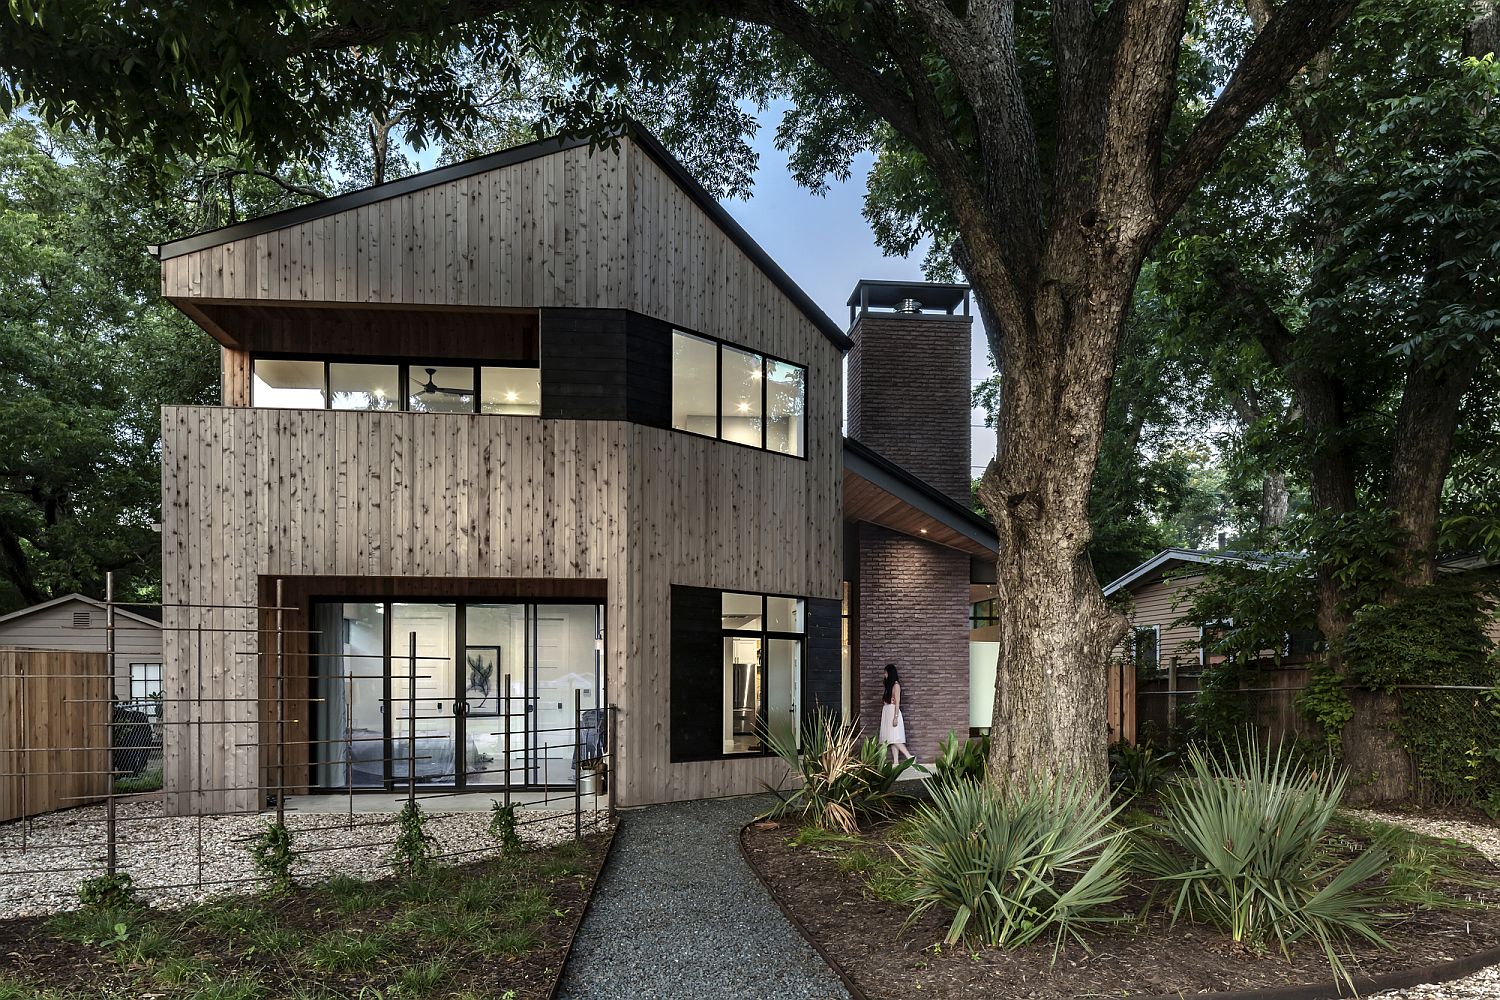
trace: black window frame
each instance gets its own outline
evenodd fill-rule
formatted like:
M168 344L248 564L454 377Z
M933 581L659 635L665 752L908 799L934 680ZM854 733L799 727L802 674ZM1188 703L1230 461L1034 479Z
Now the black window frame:
M999 621L997 598L992 597L971 603L970 618L970 630L998 625Z
M808 397L810 389L808 378L809 366L755 348L677 326L671 326L671 336L675 338L678 333L714 344L715 351L715 384L714 389L715 433L711 435L671 425L672 431L749 449L760 451L802 461L808 461L809 423ZM723 361L725 347L759 357L761 368L761 409L760 445L755 445L723 438ZM768 433L768 365L773 362L796 368L803 373L803 416L800 440L800 453L795 454L770 448L766 444ZM673 352L674 364L669 379L675 403L675 352Z
M760 686L760 701L757 719L762 722L768 717L769 703L769 687L763 680L768 674L767 653L771 639L794 640L798 643L797 691L798 697L797 720L799 748L801 730L805 720L802 696L807 689L807 653L808 599L800 595L770 593L748 590L724 589L718 591L720 614L719 646L721 651L718 667L721 672L724 667L722 652L724 639L756 637L760 640L760 666L763 682ZM724 627L722 614L723 598L727 594L760 597L760 630L731 629ZM769 626L768 599L773 598L795 600L801 603L802 632L789 632L771 630ZM721 751L716 759L727 760L776 756L759 734L759 749L736 752Z
M323 380L324 411L333 411L330 366L336 364L396 366L400 390L397 408L383 411L340 410L339 412L397 412L418 413L431 412L411 409L409 405L409 382L411 368L423 370L427 367L468 368L473 370L474 402L472 411L451 410L439 412L493 416L540 416L541 404L538 400L538 414L484 414L482 410L483 384L483 368L528 368L540 371L540 360L475 359L470 357L449 359L427 358L410 355L395 356L377 355L335 355L293 352L252 352L250 356L251 388L250 408L281 409L277 407L262 407L255 401L254 384L255 363L262 360L317 362L322 364ZM285 409L311 409L297 407Z

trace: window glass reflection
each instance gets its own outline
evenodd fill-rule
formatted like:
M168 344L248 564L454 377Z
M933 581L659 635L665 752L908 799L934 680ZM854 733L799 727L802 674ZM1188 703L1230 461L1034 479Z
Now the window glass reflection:
M763 384L764 374L761 356L722 344L721 349L721 437L726 440L757 447L762 446Z
M253 364L252 404L257 407L270 408L325 409L324 367L323 362L279 359L258 359Z

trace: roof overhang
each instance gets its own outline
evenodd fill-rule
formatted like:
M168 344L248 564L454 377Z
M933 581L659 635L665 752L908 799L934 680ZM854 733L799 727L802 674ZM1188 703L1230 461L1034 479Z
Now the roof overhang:
M998 552L998 542L994 526L975 513L854 439L844 438L844 520L876 524L922 540L962 551L973 557L993 562Z

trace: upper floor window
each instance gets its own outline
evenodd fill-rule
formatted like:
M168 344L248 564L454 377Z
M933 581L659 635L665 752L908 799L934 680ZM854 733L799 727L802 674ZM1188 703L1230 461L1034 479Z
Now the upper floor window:
M541 415L539 368L455 364L450 361L382 362L257 358L253 361L252 406L271 408L436 412Z
M806 455L806 368L772 358L735 346L681 331L673 331L672 428L800 457Z

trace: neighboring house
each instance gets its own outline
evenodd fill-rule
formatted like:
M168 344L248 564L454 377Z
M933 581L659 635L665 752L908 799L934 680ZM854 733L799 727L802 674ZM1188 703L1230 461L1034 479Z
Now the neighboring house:
M104 651L108 649L107 612L103 602L74 593L0 616L0 646L26 649ZM152 699L162 691L162 630L159 622L138 611L116 606L115 615L115 658L113 695L119 700L137 703L144 709L155 711L158 706Z
M1145 677L1167 669L1175 659L1178 670L1195 673L1205 664L1221 659L1205 648L1213 639L1201 626L1178 623L1189 610L1192 590L1201 582L1207 567L1218 564L1233 564L1253 567L1271 565L1281 558L1275 554L1250 551L1167 548L1102 588L1107 598L1128 594L1131 629L1120 655L1133 658ZM1305 662L1316 650L1318 638L1315 633L1297 633L1288 637L1283 663Z
M163 294L222 345L224 406L163 409L163 575L169 720L189 736L166 747L168 806L177 812L256 808L274 791L399 788L411 767L424 784L467 790L572 784L574 707L614 706L612 790L622 806L756 791L785 774L761 746L761 729L790 734L816 708L876 720L883 664L902 666L914 749L930 754L948 731L968 724L966 592L972 561L994 563L994 529L968 509L970 319L964 286L860 282L850 300L850 330L839 329L652 137L632 129L612 151L580 141L535 143L160 246ZM849 352L849 439L841 432L844 353ZM514 757L508 775L501 761L507 711Z
M1271 565L1281 557L1274 553L1227 550L1203 550L1172 548L1159 553L1103 587L1106 598L1128 593L1131 634L1120 654L1132 657L1147 675L1167 668L1175 657L1179 669L1195 673L1203 664L1220 659L1205 648L1205 628L1178 622L1189 610L1193 590L1201 581L1208 566L1227 563L1253 567ZM1293 667L1317 656L1322 638L1312 629L1290 633L1282 652L1282 664ZM1439 573L1465 572L1486 569L1494 564L1486 558L1472 553L1441 557L1438 562ZM1490 637L1500 643L1500 622L1492 622L1489 629Z

